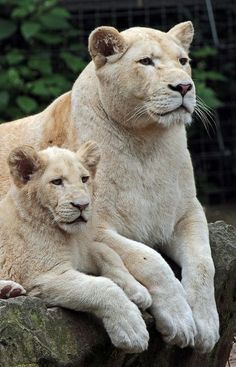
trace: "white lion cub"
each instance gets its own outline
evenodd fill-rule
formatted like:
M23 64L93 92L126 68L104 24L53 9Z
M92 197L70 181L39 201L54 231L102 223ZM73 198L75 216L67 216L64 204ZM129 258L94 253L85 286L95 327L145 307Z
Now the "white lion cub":
M38 296L45 300L48 305L56 305L79 311L86 311L91 312L102 319L105 327L114 345L131 352L141 352L147 348L149 336L139 310L137 306L129 300L124 291L136 304L145 309L151 305L151 298L146 289L133 279L125 268L119 256L105 245L93 243L92 224L91 200L93 191L93 181L100 156L97 144L93 142L84 143L76 154L66 149L52 147L37 153L32 147L22 146L14 149L9 155L8 162L13 183L7 195L0 203L0 277L9 281L4 280L0 281L0 295L5 298L21 294L26 290L28 294ZM115 284L112 280L119 284L124 290ZM93 275L105 275L111 279L100 276Z

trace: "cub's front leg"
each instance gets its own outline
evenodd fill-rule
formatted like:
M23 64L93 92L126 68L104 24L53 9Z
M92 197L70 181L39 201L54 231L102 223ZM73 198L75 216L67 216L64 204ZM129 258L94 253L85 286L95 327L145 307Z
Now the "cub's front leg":
M93 261L98 269L98 274L106 277L114 281L118 285L122 288L131 301L132 301L140 308L144 310L150 307L152 303L152 299L147 289L136 280L129 272L125 266L119 255L113 250L106 245L102 243L93 242L91 250Z
M99 240L108 245L119 254L124 264L131 274L142 284L147 288L152 298L151 312L155 318L157 330L161 332L165 341L169 343L184 347L189 345L194 347L194 339L196 332L196 328L191 309L187 301L185 292L181 284L176 278L172 270L162 257L156 251L141 243L129 239L119 234L113 230L104 228L98 232Z
M9 280L0 280L0 299L4 299L17 297L26 294L26 290L19 284L13 281Z
M214 296L214 275L215 271L210 248L207 222L202 207L196 198L185 215L175 228L173 243L171 243L168 249L168 255L180 265L182 269L182 283L186 292L188 302L191 306L197 329L197 334L195 338L195 345L201 352L206 353L211 351L219 338L219 319Z
M149 337L145 323L137 306L129 300L123 291L114 283L110 280L103 277L95 277L84 274L72 269L62 273L52 271L38 277L32 285L32 291L28 294L40 297L50 306L59 306L78 311L90 312L101 318L113 344L117 347L121 348L130 353L141 352L147 349Z

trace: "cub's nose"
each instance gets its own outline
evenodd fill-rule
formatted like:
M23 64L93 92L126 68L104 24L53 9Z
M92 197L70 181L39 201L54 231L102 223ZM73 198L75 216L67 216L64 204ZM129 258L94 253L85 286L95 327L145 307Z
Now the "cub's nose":
M187 92L191 90L193 86L190 82L189 84L179 84L175 85L169 84L168 86L171 90L179 92L182 96L184 96L188 93Z
M86 203L82 202L84 203L77 201L69 203L74 207L77 208L81 211L82 211L88 207L89 206L89 202L84 202Z

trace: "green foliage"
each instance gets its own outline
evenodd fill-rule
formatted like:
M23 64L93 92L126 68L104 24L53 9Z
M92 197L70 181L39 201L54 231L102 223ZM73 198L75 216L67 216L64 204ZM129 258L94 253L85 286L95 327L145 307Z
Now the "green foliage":
M77 28L72 25L70 13L62 7L58 5L58 0L0 0L1 13L0 22L0 41L1 47L0 70L0 121L12 120L26 115L36 113L41 110L46 106L55 98L64 92L70 89L75 79L85 66L84 55L87 53L79 43L79 32Z
M211 47L206 46L197 50L192 52L192 56L196 64L193 69L193 79L195 83L196 87L197 94L203 101L209 107L213 109L221 106L222 102L220 101L216 92L218 82L223 82L226 80L225 76L221 73L217 71L208 69L211 62L212 57L217 57L217 50Z

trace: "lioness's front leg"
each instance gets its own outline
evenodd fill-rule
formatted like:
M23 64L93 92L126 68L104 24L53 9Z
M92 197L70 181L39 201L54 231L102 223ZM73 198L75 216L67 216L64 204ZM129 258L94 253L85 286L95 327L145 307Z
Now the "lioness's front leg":
M84 274L72 269L62 272L49 272L39 276L35 281L32 290L29 294L44 299L47 304L51 306L59 306L71 309L77 311L91 312L103 320L104 325L110 337L112 342L116 347L121 348L129 352L141 352L147 349L149 337L144 321L137 306L128 299L123 290L110 280L103 277L95 277Z
M129 272L125 266L119 255L113 250L103 243L93 243L93 248L91 252L95 263L98 268L99 275L102 275L114 281L118 285L122 288L131 301L132 301L140 308L144 310L150 307L152 303L152 299L147 289L138 282Z
M189 345L193 346L196 329L191 309L186 299L184 290L181 284L176 278L172 270L162 257L156 251L141 243L131 240L120 235L112 229L104 229L99 231L99 239L103 242L107 243L111 247L119 254L125 265L132 275L142 284L147 288L152 297L152 301L151 312L155 318L157 328L162 334L164 338L168 343L175 344L182 347Z
M207 222L202 208L196 198L185 215L175 228L173 243L170 244L168 255L174 259L182 267L182 282L187 294L187 299L192 309L197 329L197 334L195 340L195 344L198 349L203 352L210 352L219 338L219 319L216 307L214 292L214 273L215 271L210 248Z

